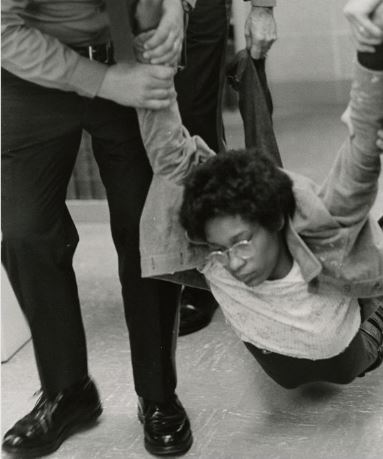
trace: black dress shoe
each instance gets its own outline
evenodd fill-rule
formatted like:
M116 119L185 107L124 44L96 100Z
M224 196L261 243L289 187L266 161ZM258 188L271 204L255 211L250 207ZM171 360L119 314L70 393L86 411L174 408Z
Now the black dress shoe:
M144 427L145 443L145 447L149 453L159 456L177 455L181 455L187 452L191 447L193 440L189 420L183 407L175 394L171 401L164 403L158 403L146 400L139 396L138 409L138 418Z
M97 389L93 382L88 378L59 393L52 400L42 393L33 410L17 422L4 436L2 447L6 452L19 458L29 458L40 457L51 453L58 449L64 440L74 433L97 419L103 413Z
M211 293L209 291L196 289L188 287L185 287L181 295L180 318L179 336L183 336L197 331L207 326L211 321L215 311L218 305Z

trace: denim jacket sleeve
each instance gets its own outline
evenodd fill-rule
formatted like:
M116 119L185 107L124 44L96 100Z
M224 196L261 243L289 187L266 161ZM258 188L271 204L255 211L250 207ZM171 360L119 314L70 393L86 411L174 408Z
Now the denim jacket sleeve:
M182 123L177 103L175 102L168 108L156 111L144 109L137 109L141 134L146 151L153 170L153 173L159 175L173 183L180 185L193 167L201 162L214 155L214 153L199 136L191 136Z
M214 154L198 136L192 137L182 125L177 103L173 103L171 107L158 111L142 109L137 110L143 140L149 160L153 169L153 179L147 196L140 223L140 238L141 272L144 277L156 276L190 270L202 264L206 255L198 250L192 250L186 238L178 218L178 211L182 203L183 187L183 181L191 169L200 162ZM192 271L186 274L183 279L196 276Z
M376 145L377 131L383 127L383 72L371 71L356 63L349 107L351 125L349 135L339 151L331 170L320 191L320 195L327 209L340 226L345 227L362 223L366 219L375 200L378 188L378 180L381 167L379 150Z

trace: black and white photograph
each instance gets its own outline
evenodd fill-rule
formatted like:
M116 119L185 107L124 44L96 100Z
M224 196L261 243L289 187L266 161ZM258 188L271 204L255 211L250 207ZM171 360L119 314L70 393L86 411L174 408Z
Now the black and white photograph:
M206 459L381 459L383 448L383 0L1 0L1 413L2 459L149 459L157 456Z

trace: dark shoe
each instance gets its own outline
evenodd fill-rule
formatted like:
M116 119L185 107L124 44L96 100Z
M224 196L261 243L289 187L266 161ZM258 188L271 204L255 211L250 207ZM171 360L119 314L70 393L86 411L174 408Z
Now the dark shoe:
M65 439L98 418L103 413L97 389L90 379L72 386L56 395L52 400L42 393L33 410L19 421L5 434L2 446L4 451L19 458L27 457L31 458L44 456L57 450Z
M197 331L207 326L211 321L215 311L218 305L210 292L205 290L193 289L185 286L181 296L179 336L183 336Z
M374 363L368 368L364 372L361 376L364 376L364 374L376 369L382 364L383 358L383 304L365 321L361 324L361 330L371 338L376 345L377 349L377 357Z
M191 447L193 440L189 420L183 407L175 394L173 399L166 403L159 403L148 401L139 396L138 411L138 418L144 427L145 443L145 447L149 453L160 456L175 455L181 455L187 452Z

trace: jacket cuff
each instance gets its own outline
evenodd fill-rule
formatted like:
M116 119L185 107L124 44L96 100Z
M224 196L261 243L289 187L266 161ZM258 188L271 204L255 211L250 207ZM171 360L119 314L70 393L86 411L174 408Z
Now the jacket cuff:
M92 98L96 96L103 81L108 67L107 65L100 63L96 61L92 61L79 55L78 61L76 65L69 81L69 87L79 95Z

